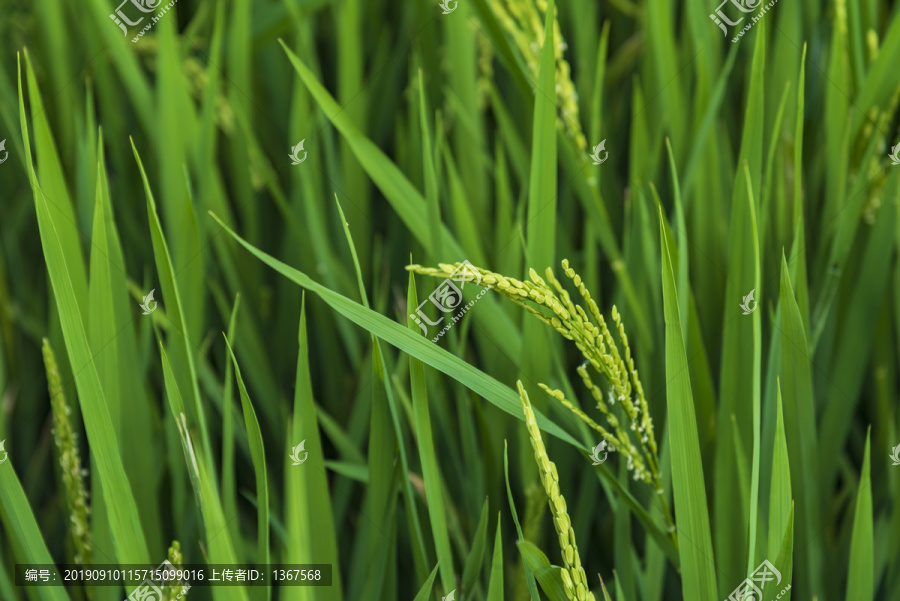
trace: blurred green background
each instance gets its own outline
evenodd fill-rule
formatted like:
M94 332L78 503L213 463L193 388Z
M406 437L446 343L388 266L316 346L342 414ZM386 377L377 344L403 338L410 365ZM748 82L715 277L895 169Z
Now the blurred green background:
M0 167L0 430L8 460L0 464L0 599L111 599L130 593L119 587L15 587L15 563L258 563L331 563L333 587L192 587L196 599L442 599L584 599L560 588L562 557L514 385L521 379L537 411L593 595L623 601L723 600L765 558L778 567L795 600L900 600L900 470L889 457L900 442L900 216L899 210L900 4L884 0L778 1L741 37L732 41L762 8L746 2L560 1L550 13L546 0L461 0L399 3L353 0L114 1L0 0L0 136L9 155ZM593 467L587 453L601 439L536 384L558 389L595 419L600 415L575 370L583 360L577 348L502 295L490 291L436 344L406 317L440 285L440 278L410 277L405 266L463 262L522 280L567 258L607 318L614 304L621 313L659 439L664 496L674 509L675 532L669 532L655 490L633 480L620 457ZM739 306L752 289L759 308L746 317ZM297 467L289 456L302 440L309 459ZM159 307L147 316L139 306L152 289ZM294 165L289 155L302 140L306 158ZM727 15L726 36L709 15Z

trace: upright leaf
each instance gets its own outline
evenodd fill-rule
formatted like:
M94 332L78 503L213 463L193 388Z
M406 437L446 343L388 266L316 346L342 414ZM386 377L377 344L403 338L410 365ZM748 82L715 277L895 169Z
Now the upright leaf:
M845 601L868 601L874 599L875 586L874 577L874 544L872 487L870 462L871 426L867 434L862 468L860 474L849 554L849 567Z
M678 532L683 534L679 545L683 597L695 601L717 601L716 576L709 521L709 517L697 426L678 305L674 274L660 206L659 210L662 256L662 285L665 315L666 391L672 453L671 458L675 510L678 522Z

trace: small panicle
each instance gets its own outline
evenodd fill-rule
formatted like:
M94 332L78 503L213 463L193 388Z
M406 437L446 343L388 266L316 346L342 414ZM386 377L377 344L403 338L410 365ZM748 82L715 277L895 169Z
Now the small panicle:
M174 580L171 582L166 582L167 586L163 589L163 593L165 601L175 601L184 597L184 593L190 588L190 584L183 584ZM183 560L182 554L180 550L180 544L178 540L174 540L168 551L167 559L172 565L176 569L180 568Z
M90 565L92 561L92 539L89 521L90 508L88 504L88 497L83 479L88 473L86 469L82 469L76 435L69 418L71 411L66 401L54 353L49 341L45 338L42 345L42 350L48 382L53 422L53 439L58 453L69 518L69 526L75 552L74 562L83 565Z
M520 380L517 386L535 459L539 468L541 481L548 496L554 527L558 535L563 560L565 565L562 569L562 574L565 592L570 601L596 601L589 589L586 576L582 566L576 543L575 536L567 510L567 504L559 488L559 478L555 464L549 460L528 395ZM554 391L558 398L563 399L561 391Z
M518 49L534 79L538 79L542 43L545 37L544 26L544 17L547 13L548 7L546 0L489 0L487 4L497 20L510 36ZM556 122L558 129L562 130L571 138L578 149L581 160L587 162L587 142L582 129L579 114L578 95L572 80L571 68L563 54L567 47L559 27L558 10L554 10L553 21L554 54L556 63L555 92L559 109Z

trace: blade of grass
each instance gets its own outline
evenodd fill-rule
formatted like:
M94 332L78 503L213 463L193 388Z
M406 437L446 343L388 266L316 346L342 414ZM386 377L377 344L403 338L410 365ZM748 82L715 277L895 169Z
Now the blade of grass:
M859 399L866 375L866 366L872 350L871 340L875 333L879 308L887 291L891 261L891 252L896 234L897 204L891 200L881 207L864 247L855 280L851 285L843 320L838 327L840 344L836 345L829 372L824 414L820 421L821 439L830 441L828 445L818 450L821 483L828 491L838 473L838 466L830 463L837 460L839 450L844 448L850 429L851 417ZM887 182L884 199L896 199L900 193L900 178L894 173ZM852 221L862 223L861 219L853 217Z
M503 552L503 548L501 532L501 525L500 514L498 514L497 526L494 543L490 578L486 597L486 601L504 601Z
M470 551L465 561L461 587L463 593L468 594L473 589L480 574L483 568L483 563L484 553L487 542L488 508L488 500L485 498L480 518L474 534Z
M33 166L21 85L19 91L20 115L28 167L45 261L58 311L68 356L73 368L77 393L92 454L95 460L109 514L110 524L119 563L149 563L149 556L134 497L121 458L117 441L98 373L94 363L77 298L65 257L67 249L60 239L56 223L61 217L54 217L39 182Z
M175 331L174 335L177 342L172 345L179 371L181 385L191 390L186 412L191 426L198 424L204 451L212 450L198 385L195 364L195 350L191 343L185 321L179 289L168 246L162 230L154 197L138 151L132 139L132 149L140 171L147 199L148 220L150 224L153 252L160 283L167 308L167 314ZM215 473L211 463L207 468L208 473ZM214 478L212 482L213 490L218 489ZM205 451L204 456L209 457Z
M534 107L532 127L532 142L526 228L525 264L540 271L555 264L557 195L556 96L556 68L554 30L555 5L554 0L550 0L547 7ZM556 341L550 338L551 332L544 325L527 314L522 314L522 342L525 349L521 364L521 372L535 381L547 381L552 363L550 355ZM542 397L534 403L540 408L546 407L546 401Z
M308 469L299 470L286 466L286 525L289 537L287 559L293 563L310 563L320 558L333 565L332 587L309 589L305 587L286 587L286 601L314 599L329 601L338 601L343 598L333 512L329 491L327 474L320 464L324 457L317 421L318 413L314 398L309 360L309 351L305 297L304 293L301 305L298 335L298 349L291 440L291 446L303 440L307 441L306 450L310 455Z
M389 406L384 385L385 377L380 349L374 347L372 357L373 386L370 418L367 469L371 484L366 488L365 511L368 522L357 538L354 555L362 560L353 559L353 569L364 576L360 581L361 587L357 584L348 590L349 598L358 598L366 591L382 591L385 584L385 574L388 570L388 555L384 550L384 539L392 536L393 530L384 531L384 526L394 523L395 517L396 478L395 474L396 440L392 429Z
M870 450L871 442L871 425L867 433L862 468L860 474L849 554L850 559L845 601L865 600L874 599L875 587L873 566L874 558L873 507L871 484Z
M268 485L264 446L262 436L256 414L242 378L239 366L226 336L225 338L226 346L234 368L234 372L239 389L246 429L248 434L250 449L256 484L257 502L257 524L258 534L257 559L260 564L267 565L270 560L269 533L269 514ZM271 599L271 585L263 588L254 590L255 597L266 600Z
M105 316L116 324L114 352L118 353L118 390L120 410L118 440L129 442L120 446L126 471L130 474L138 473L143 475L131 483L150 551L155 555L164 551L161 532L159 500L156 492L161 473L159 464L155 459L160 451L158 442L154 440L153 429L147 425L159 423L158 413L148 396L135 331L132 325L134 305L128 293L128 280L123 250L110 195L105 158L102 130L98 135L98 174L97 181L106 227L106 244L104 252L108 257L110 282L112 287L113 313ZM110 348L103 348L103 353L112 352ZM107 338L103 343L113 343Z
M789 526L792 519L793 503L792 499L790 462L787 445L780 380L777 384L777 402L776 425L773 452L768 523L768 557L775 556L780 548L780 533L785 531Z
M790 601L792 590L789 585L792 581L793 567L794 514L794 505L791 501L787 521L779 551L775 562L775 566L782 576L782 583L789 583L786 592L779 597L777 596L780 592L779 589L768 586L763 601ZM771 593L767 590L771 588Z
M797 535L800 540L808 540L820 530L820 525L816 463L821 451L816 445L815 413L810 361L806 335L790 281L786 261L782 253L781 294L782 322L782 374L784 402L784 417L790 463L795 469L791 469L792 485L800 509ZM822 565L821 546L807 545L797 549L797 562L805 568L798 571L798 596L821 594L819 590Z
M232 381L233 363L229 361L225 357L225 378L223 382L222 411L223 424L222 429L222 490L223 508L226 515L237 515L237 501L235 479L234 446L234 418L232 410L232 403L233 385ZM237 316L240 305L240 293L236 293L235 298L229 322L226 339L235 340ZM239 536L238 524L232 521L231 531L232 537L237 540Z
M526 543L518 516L515 505L510 484L509 475L508 446L504 438L504 474L505 478L508 502L517 533L517 539L518 543ZM522 564L527 586L530 596L531 601L539 601L538 593L533 573L527 562L523 560Z
M431 229L429 233L435 245L435 251L432 258L436 262L440 262L442 255L442 244L440 227L441 221L440 211L439 190L435 168L435 159L427 117L425 92L422 71L418 69L420 127L422 138L422 150L424 180L428 222Z
M342 112L341 108L320 83L316 81L311 71L282 41L283 48L293 66L322 109L347 141L366 172L382 192L409 230L415 235L429 253L434 254L436 249L436 241L429 236L428 211L426 201L397 167L373 142L364 137ZM484 309L479 311L477 318L493 339L510 341L509 350L515 360L521 346L520 336L511 319L501 311L498 304L492 299L481 299L486 301ZM467 258L475 264L484 264L484 257L477 256L472 249L463 249L446 226L442 226L442 248L452 257Z
M708 509L694 408L680 321L674 275L660 207L659 212L662 255L662 284L665 312L666 334L666 392L669 419L671 423L672 475L676 515L679 523L678 531L682 534L678 551L681 559L682 590L685 598L697 601L717 601L715 564L710 530Z
M259 259L290 280L318 295L335 310L373 334L405 352L457 380L499 408L523 421L515 392L462 360L396 323L377 313L361 306L315 282L305 274L281 262L246 242L212 213L212 215L227 232ZM557 425L539 412L535 411L538 424L542 430L583 450L588 450Z
M440 567L441 579L445 593L456 589L455 571L452 551L450 544L448 526L441 482L442 476L438 465L432 430L428 397L425 380L425 370L423 362L409 354L410 388L412 397L415 428L417 434L419 454L428 505L428 513ZM418 306L414 275L410 272L407 305L412 308ZM412 329L419 328L408 316L408 326Z
M759 242L757 229L750 227L749 201L753 203L757 215L762 171L766 50L764 20L758 23L751 67L739 157L731 195L727 273L725 285L725 310L722 316L722 347L719 395L721 402L719 414L726 416L735 414L744 446L744 454L750 455L754 418L753 409L756 371L748 369L759 357L757 342L758 321L742 319L738 312L739 300L755 289L755 300L761 304L765 291L760 288L758 278ZM743 501L733 496L744 484L737 484L731 427L725 418L718 421L718 444L714 473L713 487L716 561L724 573L742 573L750 560L746 554L749 547L748 525L732 528L739 518L737 511ZM723 581L719 596L727 596L730 586ZM750 184L745 181L744 166L748 167Z
M177 425L185 461L197 502L202 512L209 563L237 563L236 557L225 517L223 513L219 495L215 486L213 473L207 471L207 458L202 455L203 450L195 445L188 427L184 410L184 403L172 368L162 343L158 340L167 399L172 418ZM225 587L212 587L212 596L217 601L249 601L245 588L242 584Z
M570 601L564 586L560 567L552 566L547 557L536 545L527 541L519 541L517 544L524 562L531 568L543 591L550 601Z
M31 564L55 564L53 558L50 554L22 486L14 469L12 461L6 460L0 466L0 517L11 541L15 541L16 556L17 562ZM64 588L55 586L41 586L34 589L35 596L44 601L69 601L69 597Z
M753 311L752 316L752 388L751 392L752 408L752 471L750 476L749 527L747 565L748 574L756 564L755 556L757 549L757 532L759 528L759 494L761 439L761 369L762 347L761 312ZM749 227L753 250L753 275L754 289L760 289L761 280L760 269L760 235L757 224L757 213L749 167L745 162L743 171L747 188L747 206L749 214Z
M54 211L60 243L64 250L63 259L71 281L74 293L74 300L78 305L83 321L88 318L88 288L87 273L81 249L80 233L73 203L68 191L57 147L49 126L48 117L37 82L29 53L25 48L24 54L31 112L34 132L35 156L37 160L37 169L41 174L45 199ZM25 122L21 65L19 60L19 94L22 131L26 146L26 154L29 164L33 165L30 142Z
M678 256L677 267L677 279L679 308L683 331L683 338L686 342L689 338L688 327L690 322L688 313L690 305L688 299L691 293L689 285L689 261L687 233L687 227L681 199L681 190L675 160L669 139L667 136L665 140L672 182L673 197L676 219L676 224L678 232L677 239Z
M394 427L394 437L400 452L400 466L402 470L403 489L406 501L410 509L407 513L412 531L416 533L414 560L418 572L423 576L426 569L425 546L417 511L408 476L410 473L403 433L397 407L390 385L386 376L387 368L378 338L372 335L374 383L379 389L377 393L373 391L373 398L381 398L381 393L385 395ZM354 242L339 202L337 206L353 261L361 299L365 308L369 310L369 303L364 284L363 276L357 256ZM394 513L395 502L392 495L387 516L393 529L396 517ZM381 515L380 508L371 510L373 515ZM372 587L364 590L380 590L380 583ZM377 570L373 574L380 576ZM377 557L384 557L383 553ZM374 547L370 552L375 552Z
M90 277L88 295L89 300L87 325L88 339L91 347L96 350L95 362L107 402L107 406L115 435L118 440L122 441L121 420L121 402L124 397L119 385L119 372L118 359L121 355L117 339L117 331L128 326L128 322L120 323L116 319L113 303L113 291L111 253L107 236L108 231L99 162L98 163L98 183L96 189L90 259ZM121 266L116 265L115 269L122 270Z
M430 575L417 594L413 601L428 601L431 597L434 580L438 572L439 565L436 564Z

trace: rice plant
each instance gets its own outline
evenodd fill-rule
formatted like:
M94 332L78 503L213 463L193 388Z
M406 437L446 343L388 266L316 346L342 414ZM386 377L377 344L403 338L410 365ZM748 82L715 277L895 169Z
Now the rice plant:
M900 6L891 0L817 1L450 0L410 3L352 0L6 1L0 8L0 600L475 601L894 601L900 599ZM175 582L105 572L126 567L207 568ZM226 585L208 579L224 565L233 576ZM255 567L265 578L254 582L234 574Z

